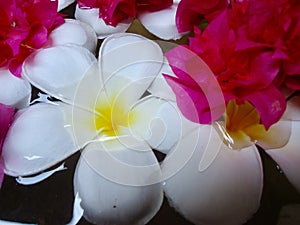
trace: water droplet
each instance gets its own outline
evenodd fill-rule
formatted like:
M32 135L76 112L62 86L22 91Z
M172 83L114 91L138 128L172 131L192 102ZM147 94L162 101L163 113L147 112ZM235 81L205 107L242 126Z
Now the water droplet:
M279 173L283 174L283 172L279 165L276 165L276 169L280 172Z

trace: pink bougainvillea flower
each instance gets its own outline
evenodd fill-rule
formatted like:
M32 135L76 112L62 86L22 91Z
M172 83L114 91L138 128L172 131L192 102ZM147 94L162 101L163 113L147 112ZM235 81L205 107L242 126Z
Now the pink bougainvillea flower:
M181 0L181 1L178 6L178 8L176 14L176 25L180 33L181 32L191 31L193 30L194 26L198 26L203 19L205 19L209 21L213 20L216 16L223 12L228 6L228 0L210 0L212 1L200 0L196 1L192 0Z
M168 52L165 55L174 73L176 74L177 78L166 74L164 75L168 83L171 87L175 94L177 103L181 111L187 118L196 123L209 124L220 118L225 111L225 105L223 93L214 75L208 67L197 55L186 48L179 46Z
M177 39L183 36L185 33L179 33L176 27L175 20L175 15L179 1L166 0L162 1L152 0L79 0L76 8L75 15L76 18L90 24L94 29L98 35L98 38L103 38L113 33L124 32L127 30L135 18L138 18L145 27L147 29L152 33L162 39Z
M231 27L230 21L228 18L228 9L211 22L202 33L199 28L195 28L195 36L190 39L189 48L204 60L215 75L223 92L226 102L235 98L238 104L248 101L252 103L259 111L262 122L267 129L274 123L278 121L284 112L285 108L285 98L276 88L274 82L280 70L280 60L272 57L273 53L272 49L265 48L260 45L256 46L251 46L240 50L238 44L239 37L235 29Z
M14 113L14 108L4 105L0 103L0 189L2 184L3 178L3 170L2 159L1 155L3 143L8 129L13 117Z
M280 60L281 66L281 71L276 80L278 85L284 83L288 87L294 90L299 90L299 79L300 68L299 51L295 50L300 47L299 43L300 31L300 2L295 0L289 1L273 1L265 0L252 2L254 1L245 0L247 1L235 2L232 3L232 9L227 10L227 18L230 27L237 35L237 49L243 49L256 47L260 47L272 53L272 58Z

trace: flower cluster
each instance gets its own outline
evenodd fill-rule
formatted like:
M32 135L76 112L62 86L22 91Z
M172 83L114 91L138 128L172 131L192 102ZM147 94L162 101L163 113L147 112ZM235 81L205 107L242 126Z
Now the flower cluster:
M0 60L0 67L8 67L14 75L20 77L22 64L25 58L37 49L41 48L47 41L48 37L52 30L64 23L64 19L62 17L57 11L57 1L36 1L32 0L28 1L18 0L9 0L7 1L1 1L0 6L0 25L1 29L0 34L0 49L1 53Z
M263 191L263 164L258 148L263 148L279 164L291 183L300 191L299 169L300 99L296 92L300 90L300 4L298 0L214 0L210 1L202 0L79 0L73 6L75 19L64 19L57 10L74 0L7 0L0 3L0 186L5 175L17 177L20 184L30 184L43 180L60 169L46 171L80 150L80 155L74 174L74 195L80 199L81 212L85 219L94 224L147 224L159 210L165 195L172 206L188 220L196 224L219 224L238 225L243 224L258 210ZM161 39L156 42L132 31L126 32L129 26L135 26L134 19L139 20L149 31ZM184 35L188 36L184 45L175 45L162 40L177 39ZM32 101L32 90L44 92ZM154 150L161 152L165 156L160 162Z
M243 1L234 1L225 9L213 11L220 14L210 20L204 31L197 27L194 28L194 37L190 38L188 48L204 60L215 75L223 92L226 102L232 100L236 100L239 105L246 101L250 102L258 111L260 115L261 121L267 129L281 118L285 110L286 106L285 97L280 89L283 84L292 89L299 90L299 70L300 60L299 53L296 49L299 44L299 32L300 26L299 9L300 5L298 1L270 1L266 0L260 1L247 0ZM179 23L179 28L184 29L189 26Z

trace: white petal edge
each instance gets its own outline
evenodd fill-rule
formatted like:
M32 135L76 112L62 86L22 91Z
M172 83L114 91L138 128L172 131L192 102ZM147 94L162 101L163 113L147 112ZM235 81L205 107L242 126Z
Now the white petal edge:
M39 103L19 111L16 115L14 120L8 132L3 145L2 154L6 174L13 176L24 176L34 174L45 170L66 158L75 152L77 148L72 138L72 135L68 129L68 125L65 120L63 111L57 105L43 103Z
M120 23L115 27L108 25L106 25L103 19L99 18L99 9L81 9L77 3L75 11L75 18L90 25L93 28L97 35L98 39L103 39L108 36L115 33L123 33L128 29L131 24L132 21L128 21Z
M300 121L300 95L292 97L290 100L287 101L287 107L285 112L283 116L282 117L283 120L287 120Z
M0 103L17 108L22 108L28 106L30 101L31 95L31 87L28 81L24 79L16 77L12 74L6 69L1 69L0 72L0 83L1 87L0 98Z
M41 90L56 98L66 102L72 102L78 84L84 76L86 72L96 60L93 54L85 48L73 45L66 46L57 46L40 50L30 55L25 61L23 65L22 73L30 82L32 84Z
M239 225L245 223L256 211L259 207L263 183L263 175L262 166L258 152L255 146L248 147L240 151L232 150L222 143L216 131L207 125L199 126L198 144L192 157L186 163L183 168L167 180L164 189L171 205L177 209L182 215L195 224L205 224L216 225L220 224L229 225ZM219 153L206 170L199 171L199 163L205 152L214 148L219 148ZM177 162L175 157L175 160L170 159L162 164L163 175L168 170L172 171ZM195 138L193 132L182 140L181 149L189 148L189 144Z
M76 1L74 0L58 0L58 7L57 11L59 11L65 8L74 2Z
M146 12L140 13L138 14L138 18L147 30L158 37L165 40L169 40L171 39L176 40L180 38L186 34L187 33L179 33L176 26L176 12L178 7L178 3L174 2L172 6L166 9L153 12Z
M131 150L119 143L111 143L107 145L100 142L96 142L87 146L84 150L77 165L74 178L74 183L75 193L78 193L82 201L81 205L84 210L84 217L89 221L96 224L105 224L110 225L114 224L127 225L144 225L157 213L162 203L163 198L162 183L156 183L149 185L143 185L133 186L120 183L124 178L129 181L140 182L140 180L153 179L153 172L156 173L160 169L152 152L145 149L141 151ZM140 173L144 166L152 165L153 161L156 165L155 170L150 169L147 173ZM130 174L127 170L123 170L124 166L133 167ZM116 162L111 164L114 160ZM104 148L109 147L109 149Z
M95 52L97 44L97 38L96 34L92 28L89 25L78 20L70 19L65 19L65 23L60 26L52 31L49 36L48 43L45 45L53 46L69 44L75 44L84 47L88 49L92 52Z
M173 101L176 101L176 96L174 92L173 92L171 88L166 81L162 74L166 74L171 76L176 77L174 73L168 63L167 59L164 56L164 63L159 74L156 78L152 83L148 89L148 90L152 95L165 99Z
M298 121L291 121L291 135L289 140L287 144L283 147L278 149L274 149L268 150L265 152L268 154L277 162L291 183L295 186L299 193L300 193L300 177L299 173L300 169L300 148L299 150L300 143L299 139L300 135L300 122Z
M98 59L101 70L103 81L105 85L108 96L119 96L122 102L126 97L126 103L131 104L133 103L141 97L159 73L163 63L163 54L159 45L152 41L139 35L126 33L127 34L115 34L110 36L105 39L99 51L99 59Z
M182 126L182 119L179 110L175 104L152 96L149 96L140 100L132 109L130 115L132 118L130 129L132 133L135 137L140 138L144 140L154 149L166 154L176 145L179 140L181 136Z

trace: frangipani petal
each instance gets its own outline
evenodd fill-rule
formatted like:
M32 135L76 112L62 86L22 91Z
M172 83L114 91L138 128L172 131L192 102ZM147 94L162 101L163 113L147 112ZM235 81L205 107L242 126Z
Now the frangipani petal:
M171 68L166 58L164 58L164 63L159 74L148 89L149 92L153 95L167 100L176 101L176 96L175 94L162 75L163 74L167 74L170 76L176 77Z
M283 120L287 120L300 121L300 109L299 111L300 105L300 95L293 97L287 101L287 106L286 110L283 115L282 118Z
M75 145L71 134L68 129L68 125L65 120L64 113L61 108L52 104L40 103L21 110L17 113L13 122L7 134L3 147L2 155L3 157L5 169L5 173L12 176L22 176L34 174L42 171L54 165L74 153L78 149Z
M116 27L108 25L106 25L103 19L99 18L99 9L81 9L77 4L75 12L75 18L90 25L93 28L97 35L99 39L102 39L112 34L117 33L122 33L126 31L129 27L130 26L132 21L130 20L125 22L119 23Z
M163 54L160 47L154 42L137 34L115 34L105 39L99 51L99 62L103 79L108 97L113 96L119 98L122 102L126 97L126 104L130 105L138 100L144 93L159 73L161 69L163 61Z
M65 23L55 29L50 33L48 43L52 46L62 45L69 44L75 44L86 48L93 52L95 51L97 44L97 38L96 34L90 26L78 20L70 19L65 19Z
M130 127L133 135L144 140L146 140L151 147L164 153L168 153L168 151L172 149L172 147L176 145L179 140L181 136L182 126L182 117L180 112L175 103L173 104L164 100L154 97L149 97L143 99L134 107L130 113L132 126Z
M74 0L58 0L58 10L56 11L59 11L65 8L74 2L76 1Z
M0 82L1 86L0 99L0 103L17 108L22 108L28 106L30 101L31 93L31 87L28 81L25 80L17 77L13 75L9 72L9 70L2 69L1 71L0 69Z
M68 129L71 134L75 144L77 147L77 149L81 149L98 135L97 131L95 127L95 121L94 112L92 112L81 107L79 107L72 105L65 104L60 102L55 102L64 113L65 128Z
M116 224L125 225L138 224L142 225L147 223L157 212L161 205L163 197L162 184L158 182L160 178L160 169L153 153L146 145L144 146L135 141L129 140L126 137L121 140L112 140L107 142L96 142L92 143L85 148L79 161L76 168L74 180L75 193L78 193L82 201L81 205L84 210L84 217L89 221L95 224L104 224L111 225ZM133 141L136 145L132 146ZM135 149L141 147L139 150Z
M245 129L246 133L251 134L251 138L256 142L256 144L266 150L271 149L280 148L287 144L288 141L291 134L291 121L279 121L271 126L267 131L266 133L262 124L256 126L262 129L258 129L253 126L251 126Z
M299 147L300 127L300 122L298 121L291 121L291 135L289 139L287 144L281 148L268 150L266 152L278 163L280 167L288 178L290 182L294 185L299 192L300 192L300 177L299 173L300 167L300 151ZM278 133L277 137L283 134L282 133Z
M163 10L161 10L153 12L143 12L138 14L138 18L148 31L160 38L166 40L174 39L175 40L181 38L185 33L179 33L176 26L175 17L178 5L178 3L174 2L172 6Z
M96 59L92 53L86 49L78 46L73 45L71 46L58 46L41 50L34 53L26 59L23 65L23 75L36 87L52 96L64 101L72 102L78 84L84 76L85 73Z
M224 144L215 130L209 125L200 125L199 129L198 142L194 153L181 170L174 174L171 178L166 180L166 184L164 188L167 196L174 207L189 220L196 224L217 224L239 225L245 223L256 211L260 204L260 198L262 193L263 177L262 167L259 155L255 145L238 151L230 149ZM216 151L215 147L219 152L215 158L205 170L199 170L199 163L205 155L207 151ZM163 174L173 169L171 168L177 163L172 158L162 165ZM186 142L180 149L189 148L189 142ZM196 131L189 134L192 136Z

